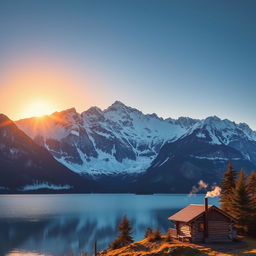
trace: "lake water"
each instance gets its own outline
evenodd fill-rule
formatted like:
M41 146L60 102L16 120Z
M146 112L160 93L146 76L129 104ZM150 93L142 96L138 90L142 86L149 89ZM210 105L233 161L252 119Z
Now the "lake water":
M117 227L123 215L127 215L133 226L133 236L135 240L139 240L143 238L145 230L149 226L153 228L158 226L164 233L171 224L167 219L172 214L189 204L202 204L204 199L204 195L189 196L178 194L141 195L125 194L67 194L63 195L0 195L0 256L39 256L37 255L57 256L72 255L77 256L83 251L91 253L93 244L96 238L99 249L105 249L117 234ZM218 198L210 198L208 203L218 205Z

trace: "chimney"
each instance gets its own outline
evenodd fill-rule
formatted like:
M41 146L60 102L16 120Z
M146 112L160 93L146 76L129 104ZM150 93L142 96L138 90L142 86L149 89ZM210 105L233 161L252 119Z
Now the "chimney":
M204 203L205 208L204 221L204 238L207 239L208 237L208 199L209 198L205 197L205 202L204 200L205 205Z

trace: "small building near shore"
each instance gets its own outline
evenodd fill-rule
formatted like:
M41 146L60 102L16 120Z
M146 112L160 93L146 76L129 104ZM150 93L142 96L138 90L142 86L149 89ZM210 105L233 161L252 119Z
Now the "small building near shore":
M217 207L213 205L208 205L208 198L205 198L205 205L190 205L184 208L178 212L168 218L168 220L174 222L175 228L170 228L171 236L183 241L200 242L217 242L232 241L236 236L236 231L234 225L236 221L234 218Z

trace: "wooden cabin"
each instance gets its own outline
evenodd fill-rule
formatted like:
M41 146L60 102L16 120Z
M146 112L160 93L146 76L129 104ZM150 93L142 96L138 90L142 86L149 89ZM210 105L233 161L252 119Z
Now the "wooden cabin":
M213 242L232 241L236 236L236 232L234 228L234 224L236 221L234 218L217 207L213 205L208 205L208 200L209 199L205 198L205 205L190 205L181 210L168 218L170 221L174 222L175 228L170 230L172 236L178 239L183 241L200 242Z

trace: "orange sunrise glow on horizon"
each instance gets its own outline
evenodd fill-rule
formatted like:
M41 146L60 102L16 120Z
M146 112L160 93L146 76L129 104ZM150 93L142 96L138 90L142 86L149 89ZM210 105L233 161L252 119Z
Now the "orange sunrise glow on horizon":
M229 3L223 3L223 9L213 10L209 3L204 3L204 11L196 14L201 8L179 6L178 2L147 3L147 12L143 1L135 5L131 1L116 4L81 1L62 1L61 8L58 1L13 1L2 0L0 4L1 21L0 26L1 35L0 90L0 111L13 120L34 116L39 116L74 107L80 113L93 106L105 109L117 100L140 110L144 113L155 113L164 118L178 118L182 116L200 119L215 115L223 119L227 118L234 121L247 123L256 130L256 122L254 116L255 102L254 98L255 92L254 74L255 60L254 56L255 38L249 31L254 31L254 8L248 8L248 12L242 12L237 17L235 12L226 12L224 6L228 9ZM245 7L236 7L237 14ZM182 12L183 7L187 15ZM176 10L170 15L171 10ZM229 25L228 20L233 21Z
M0 102L0 112L5 114L13 120L17 120L32 117L39 117L75 107L78 112L82 112L95 105L101 108L106 108L118 98L109 90L107 85L103 86L104 84L103 79L95 72L83 70L78 70L70 63L63 61L61 58L45 56L41 56L37 54L28 54L28 56L17 57L16 60L6 64L4 69L0 71L2 75L0 78L1 89L0 93L4 96Z
M55 62L49 61L34 60L30 62L26 61L9 67L0 80L2 85L1 95L4 95L0 104L0 109L11 118L14 120L36 116L38 117L51 114L57 111L61 111L72 107L76 107L82 111L89 107L92 103L87 84L90 82L85 79L77 79L78 76L69 66L59 65ZM8 111L3 111L3 108L8 109Z

